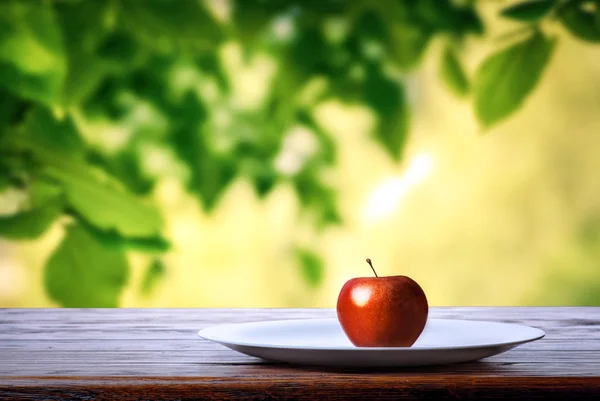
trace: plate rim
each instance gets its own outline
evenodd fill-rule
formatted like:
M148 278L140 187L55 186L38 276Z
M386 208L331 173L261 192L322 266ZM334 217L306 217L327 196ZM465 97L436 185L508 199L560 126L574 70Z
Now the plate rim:
M237 326L258 324L265 323L275 323L307 321L339 321L335 317L333 318L309 318L287 319L268 320L222 324L206 327L198 331L196 335L205 340L214 342L228 346L236 346L269 349L290 350L345 352L349 351L356 352L381 351L422 352L440 351L467 350L500 347L513 347L530 342L540 340L546 336L546 332L539 328L523 324L502 322L485 320L478 320L443 318L431 318L427 321L477 322L478 323L490 323L508 326L524 327L538 331L536 336L525 340L511 341L473 345L433 347L365 347L348 346L342 347L320 346L280 345L274 345L243 342L235 342L219 340L212 337L206 336L206 332L218 328L224 328L228 326Z

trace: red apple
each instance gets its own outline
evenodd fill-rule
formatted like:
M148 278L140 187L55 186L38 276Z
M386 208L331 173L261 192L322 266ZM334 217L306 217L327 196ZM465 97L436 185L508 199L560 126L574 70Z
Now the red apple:
M367 260L376 277L361 277L351 279L345 283L340 292L337 304L337 314L339 322L350 341L357 347L408 347L412 346L424 329L428 315L428 303L424 292L417 282L406 276L395 276L379 277L372 266L371 259Z

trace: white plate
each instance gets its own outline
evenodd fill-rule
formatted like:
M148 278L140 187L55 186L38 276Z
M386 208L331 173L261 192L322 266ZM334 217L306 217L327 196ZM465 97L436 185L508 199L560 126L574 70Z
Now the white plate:
M545 334L542 330L527 326L494 322L459 320L429 319L422 334L412 347L381 347L371 348L355 347L347 338L336 318L330 319L306 319L271 321L231 324L210 327L199 331L198 336L213 341L245 354L272 361L286 362L295 364L352 367L394 367L417 366L445 364L471 361L505 352L521 344L542 338Z

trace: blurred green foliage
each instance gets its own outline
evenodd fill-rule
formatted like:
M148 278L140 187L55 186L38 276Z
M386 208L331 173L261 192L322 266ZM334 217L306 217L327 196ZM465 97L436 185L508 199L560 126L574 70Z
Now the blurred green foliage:
M589 42L600 42L600 1L584 0L536 0L512 2L498 16L522 23L510 40L484 59L473 75L466 72L460 57L467 39L486 39L486 30L475 1L427 0L309 0L295 2L283 0L180 1L152 0L71 0L33 1L5 0L0 5L0 189L17 188L26 191L29 197L16 214L0 217L0 236L14 240L37 238L57 219L67 225L66 235L46 264L44 283L51 298L62 306L115 307L128 275L126 252L149 252L157 255L144 275L141 293L147 293L166 272L159 255L170 249L161 214L152 201L152 191L162 173L144 168L144 151L155 148L173 156L186 172L179 177L204 210L211 212L230 182L241 175L248 178L261 198L281 182L291 183L315 228L344 223L336 204L336 189L321 173L336 163L336 148L330 136L317 124L312 113L317 103L332 98L369 107L378 119L372 137L393 160L400 162L411 128L411 110L402 76L418 66L434 37L446 43L439 59L441 80L456 96L467 97L472 90L475 115L483 128L491 126L514 114L539 82L557 44L546 26L557 23L577 38ZM277 62L265 98L250 107L234 103L230 74L223 65L219 49L232 42L241 44L246 63L265 53ZM295 170L285 172L276 167L275 158L286 145L287 132L298 125L313 133L317 146ZM316 252L298 247L297 256L301 274L309 285L318 286L323 276L323 264ZM111 146L92 128L97 122L130 129L119 145ZM184 77L192 76L203 85L190 85ZM224 109L230 117L224 123L219 114Z

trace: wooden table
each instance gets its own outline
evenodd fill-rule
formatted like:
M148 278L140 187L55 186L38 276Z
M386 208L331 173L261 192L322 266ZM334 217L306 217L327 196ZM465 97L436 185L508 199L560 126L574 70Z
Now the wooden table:
M503 354L476 362L436 367L370 371L295 366L271 363L237 353L217 344L199 339L195 333L203 327L222 323L296 318L335 317L335 311L330 309L96 309L0 309L0 399L137 399L330 399L427 399L431 397L465 399L475 398L494 399L600 399L600 308L590 307L530 308L500 307L458 308L431 308L430 317L501 321L526 324L543 329L547 333L544 339L523 345Z

